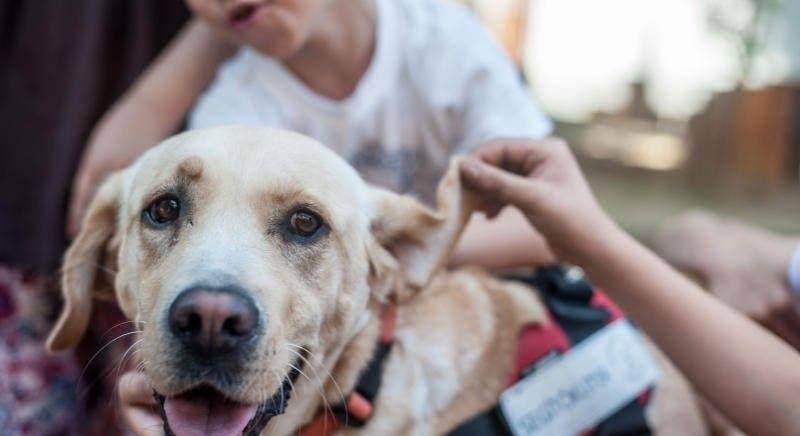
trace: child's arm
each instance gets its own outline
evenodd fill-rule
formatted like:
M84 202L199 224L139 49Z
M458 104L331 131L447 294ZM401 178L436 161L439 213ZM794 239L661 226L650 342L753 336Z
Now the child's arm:
M234 52L234 46L217 37L206 24L193 20L182 30L128 91L103 117L94 128L73 182L68 214L68 234L76 234L84 211L98 184L111 172L128 164L145 150L161 141L175 130L197 97L213 77L218 65Z
M610 294L661 348L692 382L697 389L747 434L800 435L800 354L756 324L716 300L664 262L616 226L597 204L573 156L563 142L550 140L545 142L525 141L507 142L483 149L477 155L483 161L471 160L462 164L462 175L467 186L495 203L488 208L490 214L503 204L513 204L522 210L528 219L542 234L558 258L582 266L590 278Z

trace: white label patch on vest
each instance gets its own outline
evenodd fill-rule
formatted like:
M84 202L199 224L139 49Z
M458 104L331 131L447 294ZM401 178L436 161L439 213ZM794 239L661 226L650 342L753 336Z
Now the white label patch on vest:
M510 387L500 395L500 407L513 434L517 436L561 436L578 434L597 425L637 397L659 379L659 370L637 331L626 320L618 320L578 344L562 356Z

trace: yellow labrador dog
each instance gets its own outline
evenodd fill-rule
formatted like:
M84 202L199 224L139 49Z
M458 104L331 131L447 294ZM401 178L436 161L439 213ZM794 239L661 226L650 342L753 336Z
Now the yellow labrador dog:
M141 329L136 355L161 404L166 430L179 435L295 434L329 403L337 403L353 386L372 356L381 330L381 311L388 300L397 303L396 341L384 365L382 386L366 426L341 428L340 434L442 434L468 418L495 405L509 378L521 326L546 320L549 315L534 291L520 283L500 281L477 269L446 271L442 268L469 215L470 201L460 188L457 172L451 169L438 188L438 211L430 210L411 198L368 186L343 159L308 137L285 131L232 126L181 133L149 151L128 168L109 177L91 204L81 231L67 253L63 268L64 308L47 346L56 351L74 347L88 326L93 297L112 288L122 309ZM701 434L705 431L689 387L661 357L662 378L646 413L656 433L682 435Z

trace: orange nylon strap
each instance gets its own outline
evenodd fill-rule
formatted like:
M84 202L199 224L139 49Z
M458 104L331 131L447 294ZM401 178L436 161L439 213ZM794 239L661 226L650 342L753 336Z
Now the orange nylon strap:
M342 427L343 423L334 415L328 413L327 409L323 409L314 417L310 423L302 427L299 432L299 436L328 436L332 434ZM357 392L352 392L347 396L346 405L346 410L349 415L363 422L368 420L371 416L373 412L373 407L372 403ZM393 303L388 303L382 308L381 319L381 335L380 340L384 343L390 343L394 340L397 321L397 306Z
M397 321L397 305L393 303L387 303L383 308L381 316L382 325L381 328L381 339L383 343L390 343L394 340Z

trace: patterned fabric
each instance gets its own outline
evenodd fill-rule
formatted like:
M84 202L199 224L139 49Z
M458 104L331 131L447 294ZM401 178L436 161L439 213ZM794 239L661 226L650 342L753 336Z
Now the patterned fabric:
M0 264L0 435L97 435L120 434L113 397L114 381L118 375L116 365L130 341L123 337L101 351L90 365L85 364L101 347L115 337L124 333L127 323L110 329L119 322L120 316L113 306L94 311L103 315L95 318L87 338L76 353L49 355L43 345L58 312L58 298L53 283L43 278Z

